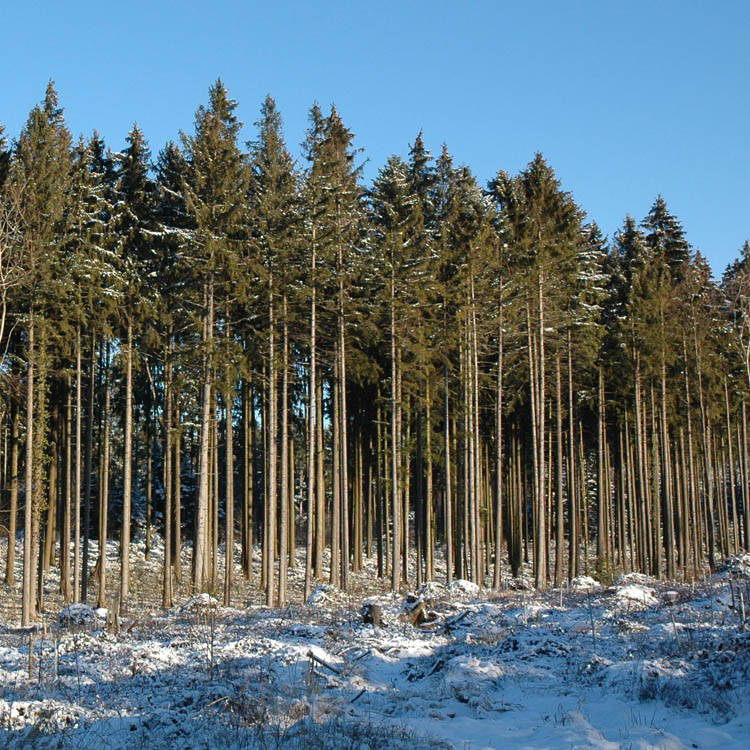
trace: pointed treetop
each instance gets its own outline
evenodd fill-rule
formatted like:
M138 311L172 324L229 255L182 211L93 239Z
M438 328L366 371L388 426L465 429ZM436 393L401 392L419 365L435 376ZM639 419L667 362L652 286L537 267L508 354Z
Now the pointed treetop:
M415 139L414 143L410 145L410 156L413 163L424 163L432 159L431 154L424 144L423 131L421 128Z
M147 143L143 132L137 122L134 123L126 139L127 142L134 148L141 148Z
M646 230L646 242L648 246L654 253L656 259L666 263L669 267L673 282L681 279L683 274L683 267L690 255L690 247L686 239L684 230L677 217L669 211L666 202L662 196L658 195L647 216L640 225Z
M145 177L148 171L151 158L151 153L143 132L140 128L135 122L126 139L127 147L123 150L120 161L123 169L128 165L137 171L141 177Z
M282 118L275 101L271 95L267 94L261 107L261 116L259 120L254 123L259 132L259 138L257 143L249 141L248 145L254 148L263 143L272 140L283 144L282 129Z
M420 197L420 199L425 200L435 179L434 169L428 166L432 160L432 155L426 147L423 138L423 131L420 130L414 142L410 147L409 156L409 179L412 187Z
M228 91L219 76L213 85L209 89L209 97L211 110L215 112L221 116L224 112L231 112L236 108L237 102L229 97Z
M216 137L220 140L234 141L238 135L242 125L235 115L237 101L230 98L226 89L219 78L209 89L209 106L201 105L197 109L194 122L195 126L195 136L188 136L182 132L181 136L186 150L189 154L202 139Z
M318 154L324 128L324 117L321 108L316 100L310 109L308 116L309 125L306 134L305 139L301 145L306 159L312 163Z
M63 113L63 109L59 105L59 98L56 90L54 86L54 81L50 80L46 88L43 109L44 114L50 122L58 121L62 121Z

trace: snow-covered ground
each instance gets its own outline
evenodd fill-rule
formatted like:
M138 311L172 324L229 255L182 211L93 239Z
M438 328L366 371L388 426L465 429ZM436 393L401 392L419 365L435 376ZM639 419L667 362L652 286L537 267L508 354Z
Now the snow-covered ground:
M738 750L750 749L750 634L743 626L743 605L750 609L750 555L700 585L660 584L643 576L628 576L607 589L584 577L562 591L535 593L514 582L498 594L465 582L429 583L410 597L366 591L365 582L374 579L370 568L358 578L357 596L320 586L308 603L271 611L245 595L240 609L221 608L211 597L181 598L180 605L164 613L147 601L123 621L120 633L107 633L103 614L83 608L48 616L46 630L32 635L33 659L29 677L29 634L8 621L0 623L0 747L19 748L306 748L456 748L460 750L570 748L621 750L716 748ZM382 605L382 627L361 621L364 600ZM408 613L422 606L425 620L419 627L407 623ZM145 573L158 580L157 557L149 565L136 553Z

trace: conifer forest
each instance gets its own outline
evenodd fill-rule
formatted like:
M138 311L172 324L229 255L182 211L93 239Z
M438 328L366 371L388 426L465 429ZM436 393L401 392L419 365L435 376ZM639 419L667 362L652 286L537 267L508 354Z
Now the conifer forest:
M500 170L486 186L443 151L429 154L420 132L365 185L360 152L339 111L312 106L299 161L291 156L275 101L265 98L250 142L242 142L235 102L218 80L188 128L154 155L137 125L117 154L97 135L73 139L52 83L18 135L0 134L0 531L9 541L0 568L5 595L18 598L22 625L35 624L45 607L45 574L57 568L63 602L103 603L112 595L127 610L131 585L131 545L136 535L163 540L162 606L173 606L177 582L235 604L240 574L275 608L288 604L290 568L304 566L305 597L322 581L345 592L368 558L392 591L403 591L441 576L496 588L530 562L535 588L558 587L579 575L639 572L660 579L696 581L728 557L750 550L750 243L717 281L661 195L644 218L625 215L620 230L607 239L539 153L516 175ZM108 538L119 545L117 569L100 552Z

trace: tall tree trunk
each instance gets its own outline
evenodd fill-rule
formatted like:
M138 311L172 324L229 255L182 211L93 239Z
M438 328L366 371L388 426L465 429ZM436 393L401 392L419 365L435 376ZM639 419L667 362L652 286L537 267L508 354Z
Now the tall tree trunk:
M391 591L399 591L401 583L401 519L399 469L401 459L398 432L398 427L400 420L400 405L398 399L397 347L395 301L395 277L394 264L392 259L390 296L391 310L390 350L391 358L391 497L392 532L391 570Z
M268 423L266 432L268 443L268 482L266 486L266 540L267 554L265 562L266 568L266 605L274 606L275 598L274 569L276 557L277 523L277 447L278 431L277 418L276 363L275 340L275 315L273 295L273 271L269 278L269 353L268 370L269 374L268 397Z
M744 467L742 488L743 508L744 538L744 547L745 551L750 551L750 454L748 450L747 412L745 399L743 397L742 404L742 462Z
M398 377L397 398L400 405L399 411L404 415L399 421L397 439L399 447L401 462L399 468L401 509L400 507L401 525L401 582L408 587L409 535L410 503L411 487L410 458L409 451L403 449L411 443L411 399L406 399L406 408L404 408L402 367L401 366L401 353L400 348L397 352L397 367ZM406 432L405 437L403 433L404 428Z
M338 393L339 385L338 376L334 375L332 390L331 450L332 480L331 535L331 545L329 579L330 583L336 587L340 587L341 560L341 533L340 529L341 521L341 495L340 462L341 453L339 443L341 439L339 414L340 402ZM335 361L338 355L337 350L334 355Z
M661 354L661 427L660 435L662 444L663 480L663 528L667 568L666 572L669 579L674 579L676 574L675 563L673 516L674 499L672 475L672 465L670 451L670 441L667 414L666 367L666 345L664 339L664 311L661 310L662 341Z
M709 563L710 569L714 570L716 563L716 556L714 518L714 493L715 489L714 466L712 458L713 451L712 447L713 439L710 419L706 408L704 394L702 374L702 366L697 334L697 327L694 321L693 326L694 349L696 358L696 369L698 377L698 389L701 418L703 448L705 468L705 501L706 505L705 512L706 532L708 544Z
M106 546L107 538L109 492L110 444L110 430L109 426L111 397L110 393L109 372L110 346L108 341L105 347L104 361L103 384L105 395L103 415L103 441L100 484L99 511L99 559L98 563L99 573L97 606L103 608L107 606L106 599L107 551ZM121 587L120 598L120 611L124 609L124 599Z
M164 358L164 403L163 426L163 454L164 458L163 469L164 503L164 557L162 573L162 606L169 609L173 604L173 569L172 558L173 546L172 542L173 530L172 495L172 485L171 481L172 471L172 407L173 403L172 382L172 357L173 339L170 331L168 348L165 347ZM179 556L179 546L176 546L175 556ZM179 505L179 495L175 504Z
M46 532L44 537L42 571L48 573L54 558L56 543L58 493L58 476L60 441L60 416L59 401L56 400L51 408L48 451L49 459L47 496Z
M201 407L199 476L196 516L193 567L193 583L195 591L204 591L209 581L210 564L208 538L210 503L210 469L209 458L211 437L212 383L213 310L213 278L204 286L204 313L202 334L203 350L203 373Z
M74 581L73 598L76 602L80 600L81 592L81 514L82 492L82 479L81 474L83 457L82 432L83 397L82 392L82 350L80 323L76 331L76 400L75 441L76 449L75 456L74 489L74 503L75 507L74 518Z
M537 411L539 448L538 455L539 462L538 469L538 488L539 508L535 545L535 554L537 566L536 583L537 588L547 589L548 562L545 553L547 536L546 515L546 469L544 451L546 428L546 419L545 415L546 401L545 342L544 293L544 269L540 268L538 276L538 349L539 365L537 373L539 385L538 390L538 407Z
M10 449L10 489L8 535L8 545L6 557L6 567L5 580L12 592L15 588L15 560L17 528L19 481L18 471L19 449L19 405L15 395L10 398L10 424L11 428Z
M579 567L579 526L578 519L579 515L576 491L576 471L575 448L576 444L573 391L571 331L568 327L567 336L568 415L568 458L567 475L569 539L568 544L569 549L568 576L571 580L578 575Z
M223 598L223 603L225 607L231 606L233 582L234 550L234 462L233 447L234 439L232 415L232 403L233 399L231 387L227 386L224 393L225 411L225 427L226 445L225 468L225 494L226 498L225 519L225 568ZM227 336L230 331L227 327Z
M91 342L91 349L90 368L88 385L89 389L87 409L87 429L85 453L84 519L83 528L83 554L81 578L81 602L87 602L88 582L89 540L90 536L93 470L93 432L95 417L95 403L94 399L95 393L96 367L96 337L92 331Z
M339 365L340 369L339 374L340 385L339 390L340 405L339 409L340 423L340 444L341 456L340 460L341 504L341 532L342 536L341 553L341 586L344 591L349 591L350 546L349 533L349 492L348 469L348 421L347 398L347 370L344 307L343 274L339 275ZM343 268L343 258L340 250L340 267Z
M211 554L210 584L213 589L219 588L219 540L220 530L219 507L219 462L218 439L218 404L216 399L212 405L210 462L211 470L211 522L210 526Z
M304 590L304 601L309 598L312 588L312 579L314 547L316 468L317 403L316 395L317 389L317 349L316 340L317 328L316 243L316 227L313 226L311 253L311 305L310 334L310 356L308 394L307 465L307 517L306 540L306 556Z
M282 328L282 374L281 417L281 483L280 524L279 567L278 598L277 606L282 607L286 605L287 591L288 550L289 528L289 457L288 402L288 364L289 353L287 313L287 298L284 294L282 304L283 323Z
M388 544L386 515L387 505L390 499L385 490L384 476L387 471L384 460L386 452L384 448L386 437L382 428L383 422L383 412L380 382L377 387L376 412L376 470L377 474L376 481L376 535L378 578L384 578L387 573Z
M149 560L151 555L152 545L153 507L153 448L152 405L149 401L146 408L145 429L145 484L146 506L146 530L145 559Z
M182 524L181 515L181 493L182 441L181 412L178 398L173 395L174 408L174 434L172 439L173 447L173 471L174 481L173 485L174 505L172 524L172 565L175 581L179 584L182 579L182 559L181 554L182 550L181 537ZM174 351L174 338L170 332L169 341L170 353Z
M244 436L244 471L243 536L243 568L246 579L251 581L255 534L255 431L255 407L254 388L252 378L244 384L243 402L244 412L243 422Z
M563 470L563 431L562 408L562 391L561 378L560 355L558 350L555 360L556 388L556 456L557 460L556 473L556 532L555 555L555 587L561 587L563 579L564 529Z
M316 408L318 416L316 435L316 478L315 485L316 497L315 550L315 578L319 580L323 579L323 557L326 539L326 519L325 508L326 504L325 489L325 459L323 433L323 377L317 379L316 402Z
M295 571L296 565L296 514L295 501L296 485L295 462L295 446L293 434L290 434L288 452L289 477L288 486L288 500L289 514L288 525L289 529L288 538L288 568Z
M646 462L644 412L642 395L640 365L640 356L636 353L635 360L634 380L635 388L635 439L637 475L638 484L637 489L639 516L638 522L640 545L639 543L641 568L644 572L650 570L652 556L650 540L651 536L650 532L648 506L649 491L648 487Z
M434 581L434 573L435 523L433 497L433 467L432 444L432 419L431 415L432 403L429 375L426 379L426 398L425 402L426 418L426 447L427 463L426 486L426 500L425 504L426 514L425 520L426 542L426 581Z
M33 482L34 476L34 396L35 392L34 373L35 362L34 315L31 311L28 330L28 341L26 395L26 450L24 516L23 574L21 627L28 627L36 618L35 606L36 584L36 571L32 552L34 543L33 534L34 490Z
M605 465L605 421L604 378L602 364L598 369L597 448L598 453L597 462L597 497L598 503L597 516L598 520L597 529L597 546L596 553L599 562L607 565L611 563L607 542L609 533L608 512L609 489L606 482Z
M444 368L444 449L444 480L445 484L444 493L444 524L446 572L447 583L450 584L453 580L454 565L452 495L451 452L451 443L449 398L449 384L448 367L445 363Z
M736 489L735 476L734 456L729 404L728 387L726 373L724 377L725 411L727 438L728 455L729 499L731 514L732 524L730 536L730 545L729 550L730 554L736 554L739 548L739 535L737 511Z
M66 607L72 600L71 560L70 555L71 532L72 478L72 447L71 443L72 433L72 392L70 374L65 379L66 405L66 412L62 420L63 430L63 439L65 448L64 465L63 506L63 517L60 554L61 560L61 591Z
M127 342L125 354L125 397L123 474L123 501L121 527L121 547L120 551L121 563L120 590L120 602L122 607L129 596L130 564L130 528L132 472L132 412L133 390L132 376L133 336L132 321L128 315L127 328Z
M498 325L498 348L496 386L495 441L495 527L494 531L495 541L495 560L493 576L493 588L497 590L500 588L502 579L501 567L503 540L503 405L503 320L502 297L500 303L500 317ZM502 290L502 280L499 286Z

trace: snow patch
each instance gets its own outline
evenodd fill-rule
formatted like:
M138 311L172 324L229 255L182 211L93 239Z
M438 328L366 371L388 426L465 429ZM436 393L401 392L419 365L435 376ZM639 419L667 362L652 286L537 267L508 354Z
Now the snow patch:
M633 583L628 585L618 586L615 590L615 597L618 602L630 604L633 603L647 607L655 606L658 603L656 598L654 589L644 585Z
M456 579L448 586L448 590L451 594L474 598L479 595L480 587L476 584L470 581L463 579Z
M586 575L581 575L571 580L568 588L572 591L590 591L603 588L600 583L590 576Z

